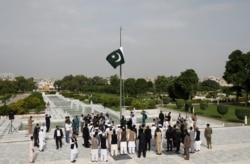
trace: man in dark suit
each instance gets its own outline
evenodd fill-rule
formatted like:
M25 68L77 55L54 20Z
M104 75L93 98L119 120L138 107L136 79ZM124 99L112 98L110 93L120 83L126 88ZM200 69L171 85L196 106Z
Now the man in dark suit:
M84 140L84 144L82 145L85 146L87 148L91 147L90 146L89 142L90 136L89 127L88 129L88 125L89 124L85 123L85 128L84 126L82 136Z
M172 151L173 143L173 130L171 126L172 125L168 125L168 129L166 131L167 147L167 152L170 151Z
M46 129L47 134L48 133L50 129L50 122L51 116L47 114L45 115Z
M145 128L146 142L146 150L150 151L151 146L151 142L150 142L152 137L151 130L147 124L146 130Z
M61 149L62 147L62 143L63 133L62 128L61 130L57 124L55 131L54 132L54 137L56 144L56 149L59 149L59 145Z
M164 119L164 114L162 112L161 110L159 114L160 124L163 125Z
M36 124L36 125L33 132L34 142L34 146L40 147L39 146L39 134L40 128L39 124Z
M141 127L139 130L138 140L139 138L139 147L138 154L138 158L140 158L141 154L141 152L143 152L143 156L145 159L146 155L146 136L143 129Z

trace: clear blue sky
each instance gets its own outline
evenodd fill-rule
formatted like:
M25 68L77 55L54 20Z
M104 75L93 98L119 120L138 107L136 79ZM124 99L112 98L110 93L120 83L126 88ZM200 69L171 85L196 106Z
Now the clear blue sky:
M83 74L88 77L98 76L107 77L119 73L119 68L115 69L104 59L110 52L119 48L120 26L122 26L122 40L125 62L123 66L123 77L132 77L136 78L149 77L156 77L157 75L176 76L187 69L194 69L200 78L212 75L219 77L223 75L228 55L237 48L245 52L250 51L250 0L159 0L155 1L149 0L91 0L87 1L83 0L0 0L0 73L8 72L13 73L17 76L22 75L26 77L46 77L61 78L68 74L77 75Z

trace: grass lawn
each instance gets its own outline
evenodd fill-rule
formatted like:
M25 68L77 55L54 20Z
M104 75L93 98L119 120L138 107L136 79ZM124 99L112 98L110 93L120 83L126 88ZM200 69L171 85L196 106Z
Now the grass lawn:
M248 107L246 107L234 105L222 104L229 107L228 112L228 113L222 117L217 111L217 104L209 104L207 109L205 110L201 110L199 104L193 104L195 111L196 114L202 116L215 119L218 120L227 122L240 123L244 123L244 120L240 120L236 117L235 113L235 109L238 108L245 108L250 110L250 108ZM169 108L178 111L180 111L184 112L184 107L183 107L180 109L177 108L175 104L173 104L166 106ZM250 125L250 118L248 118L248 125Z

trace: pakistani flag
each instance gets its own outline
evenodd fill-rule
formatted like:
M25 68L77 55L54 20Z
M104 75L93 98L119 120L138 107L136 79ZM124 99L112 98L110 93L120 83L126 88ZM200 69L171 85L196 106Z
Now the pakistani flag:
M121 46L119 49L114 51L107 56L106 59L113 67L114 68L115 68L120 65L125 63L123 55L123 50Z

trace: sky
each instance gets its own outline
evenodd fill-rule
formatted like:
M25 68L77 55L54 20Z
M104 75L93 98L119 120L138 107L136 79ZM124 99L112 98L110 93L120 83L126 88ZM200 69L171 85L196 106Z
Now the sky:
M0 0L0 73L12 73L17 76L40 78L62 78L68 75L83 75L87 77L97 76L106 77L121 73L119 67L115 69L106 61L107 55L120 47L120 38L123 49L125 62L122 66L122 77L127 78L153 78L159 76L179 76L181 72L190 69L194 69L200 79L209 76L222 77L225 70L225 65L231 52L238 49L245 53L250 52L250 0L155 0L76 0Z

